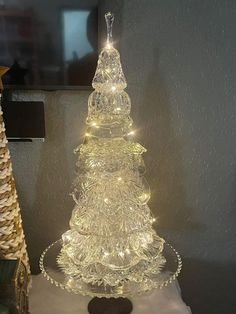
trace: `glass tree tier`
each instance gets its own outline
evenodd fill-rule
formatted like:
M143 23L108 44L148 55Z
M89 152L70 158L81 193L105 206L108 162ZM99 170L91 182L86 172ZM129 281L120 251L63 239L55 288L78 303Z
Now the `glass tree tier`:
M47 247L40 257L40 268L44 277L57 286L70 292L77 294L101 297L128 297L144 293L156 288L160 289L166 286L177 278L181 270L182 262L179 254L170 244L166 243L164 244L163 255L166 260L165 266L163 267L162 271L148 280L137 283L132 283L128 282L114 287L108 286L87 284L82 281L67 276L58 266L57 259L62 247L62 240L58 240Z

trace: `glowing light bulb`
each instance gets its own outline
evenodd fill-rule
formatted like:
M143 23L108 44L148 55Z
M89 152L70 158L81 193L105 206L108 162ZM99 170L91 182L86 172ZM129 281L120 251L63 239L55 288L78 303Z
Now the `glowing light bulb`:
M109 199L108 198L104 198L104 201L107 205L109 201Z
M152 218L152 219L153 224L156 220L156 218Z
M62 238L64 242L72 240L71 239L71 238L68 234L64 234L63 233Z
M111 49L111 44L109 43L107 43L106 47L107 49Z
M91 134L89 133L85 133L86 138L87 137L91 136Z
M93 127L98 128L99 128L99 127L96 122L93 122L92 125Z
M128 135L132 135L132 136L136 133L134 131L130 131L128 134Z
M125 255L123 251L121 251L117 254L119 254L119 256L124 257L124 255Z
M148 191L149 187L148 185L146 189L147 191L143 193L139 196L139 200L141 204L145 204L149 201L150 197L150 191L149 189ZM147 181L144 181L144 178L143 181L145 182Z
M71 239L72 239L71 236L70 231L65 232L62 236L63 242L66 244L70 243Z
M112 92L114 92L116 89L116 87L114 86L111 87Z
M119 176L117 180L119 181L122 181L122 178L120 177Z

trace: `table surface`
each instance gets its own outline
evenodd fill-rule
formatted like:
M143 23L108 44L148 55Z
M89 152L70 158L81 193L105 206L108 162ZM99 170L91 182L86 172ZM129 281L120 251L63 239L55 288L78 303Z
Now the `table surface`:
M91 299L90 297L86 297L67 292L53 285L41 275L32 276L32 287L30 291L29 302L31 314L40 314L44 313L57 314L88 314L87 307L88 303ZM133 304L133 309L132 314L142 314L146 313L151 314L191 314L191 310L182 300L179 286L177 280L168 286L160 290L156 290L150 294L132 298L130 298Z

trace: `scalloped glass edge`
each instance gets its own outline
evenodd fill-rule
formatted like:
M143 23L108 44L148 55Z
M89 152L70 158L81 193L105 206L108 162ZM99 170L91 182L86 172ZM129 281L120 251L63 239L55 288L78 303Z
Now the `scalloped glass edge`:
M108 298L115 297L113 298L126 297L130 297L140 295L142 295L151 291L155 289L161 289L172 283L178 276L181 271L182 267L182 260L179 254L172 245L166 242L165 241L165 245L169 247L175 255L177 260L177 268L175 272L171 274L168 278L160 283L157 283L155 287L146 288L145 290L136 292L137 293L121 294L102 294L94 293L86 291L87 292L71 288L68 286L59 282L50 276L47 271L44 265L44 260L45 256L50 249L57 244L63 240L60 239L50 244L43 252L40 257L39 264L40 269L44 277L52 284L64 290L66 290L73 293L78 294L85 296L95 297L95 296L100 298L104 297Z

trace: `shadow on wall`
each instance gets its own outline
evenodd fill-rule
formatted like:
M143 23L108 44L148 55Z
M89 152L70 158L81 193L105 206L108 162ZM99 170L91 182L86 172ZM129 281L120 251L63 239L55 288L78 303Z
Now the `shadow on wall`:
M157 226L160 234L160 230L167 232L171 235L171 231L187 231L202 228L200 224L195 221L194 209L188 206L186 199L185 185L184 178L185 176L182 164L181 147L182 145L176 136L172 124L170 107L168 94L163 77L159 70L159 52L157 47L153 52L154 54L154 63L152 67L153 71L150 74L144 91L143 104L140 108L140 117L146 126L141 135L144 145L148 151L144 156L147 168L146 176L151 188L152 194L149 204L153 213L158 219ZM155 93L155 98L152 97Z
M39 170L38 170L34 202L32 206L33 210L29 212L31 216L26 219L29 221L35 221L34 229L28 241L29 252L31 257L30 261L32 266L32 272L35 273L39 272L38 263L40 255L46 246L58 239L64 231L63 226L67 227L73 205L72 201L69 194L71 183L68 167L65 143L65 113L66 107L55 102L56 93L52 92L47 94L45 107L46 113L46 139L43 145L39 161ZM69 205L71 200L71 205Z
M236 264L222 264L207 262L199 260L189 259L185 258L183 262L184 268L184 273L179 279L182 290L183 298L186 303L190 305L193 314L231 314L235 313L236 305L236 299L235 295L236 287L236 282L234 278L234 275L236 271ZM183 275L188 273L188 276Z

